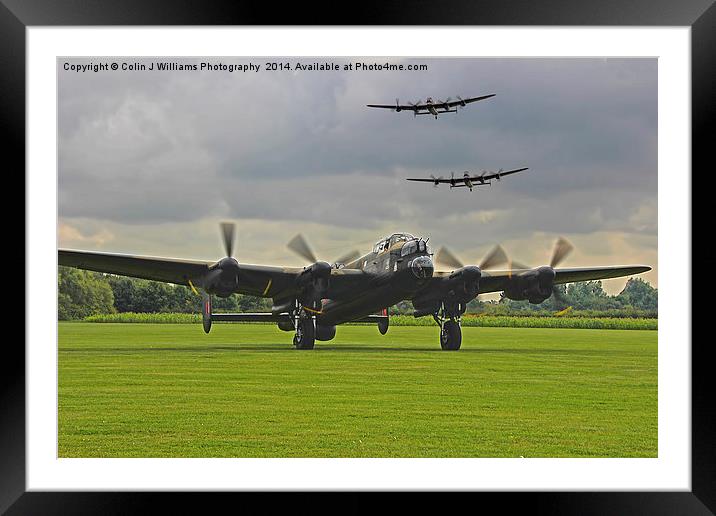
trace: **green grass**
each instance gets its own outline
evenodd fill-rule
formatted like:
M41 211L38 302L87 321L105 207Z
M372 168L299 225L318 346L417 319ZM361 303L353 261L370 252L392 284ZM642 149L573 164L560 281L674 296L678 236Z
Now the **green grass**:
M654 318L583 317L531 316L504 316L476 315L468 314L461 319L464 327L506 327L529 328L563 328L586 329L658 330L658 319ZM93 315L85 318L85 322L108 323L140 323L163 324L201 324L202 316L198 313L138 313L126 312L121 313ZM435 326L433 319L429 316L416 318L411 315L392 315L389 322L393 326Z
M290 345L292 335L266 325L216 325L208 336L199 327L185 324L117 324L59 323L59 457L657 457L657 331L643 331L498 328L464 328L462 351L440 352L436 327L393 327L384 337L372 326L339 326L336 340L317 343L314 351L295 351Z

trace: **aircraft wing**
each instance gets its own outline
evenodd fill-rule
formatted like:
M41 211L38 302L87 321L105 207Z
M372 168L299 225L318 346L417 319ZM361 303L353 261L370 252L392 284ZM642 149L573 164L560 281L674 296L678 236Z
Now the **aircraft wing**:
M424 182L437 183L449 183L452 182L448 179L438 178L434 179L426 178L408 178L405 180L410 181Z
M454 101L449 102L441 104L435 104L439 106L446 105L450 107L454 107L475 102L483 100L489 98L494 97L496 94L487 95L471 98Z
M555 284L561 284L584 281L598 280L621 277L644 273L652 269L651 267L640 265L628 265L624 266L589 267L577 268L569 268L555 269ZM486 293L497 292L505 290L512 276L531 269L519 269L521 270L489 271L484 271L480 281L479 293Z
M201 287L205 276L209 272L213 262L142 256L60 249L58 253L58 265L72 267L99 272L189 286ZM268 297L288 297L296 293L296 278L304 269L300 267L284 267L244 264L240 263L237 293ZM328 297L341 297L356 288L366 287L374 277L360 270L343 268L331 270L330 286L327 293Z
M414 111L428 108L427 105L423 104L417 105L399 105L394 104L390 105L366 105L367 107L389 109L394 110L401 109L399 110Z
M498 175L502 177L513 174L523 171L528 170L528 167L521 168L507 171L500 172L499 174L497 173L484 174L483 176L474 176L469 179L472 181L490 180L498 177Z
M75 268L165 282L188 286L188 280L200 278L207 273L212 262L208 262L152 257L60 249L58 253L58 264Z
M452 183L456 186L460 186L457 184L464 182L464 177L455 177L452 179L448 178L444 178L436 178L435 179L429 178L406 178L407 181L426 182L433 183L448 184Z

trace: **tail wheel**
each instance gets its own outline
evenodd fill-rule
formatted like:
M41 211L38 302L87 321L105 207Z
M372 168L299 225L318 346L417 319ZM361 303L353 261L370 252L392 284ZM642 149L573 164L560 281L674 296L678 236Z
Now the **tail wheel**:
M315 342L315 322L313 318L307 318L299 320L299 326L293 340L294 346L298 349L313 349Z
M459 350L461 346L461 328L459 322L452 320L448 320L443 323L440 335L440 342L442 350Z

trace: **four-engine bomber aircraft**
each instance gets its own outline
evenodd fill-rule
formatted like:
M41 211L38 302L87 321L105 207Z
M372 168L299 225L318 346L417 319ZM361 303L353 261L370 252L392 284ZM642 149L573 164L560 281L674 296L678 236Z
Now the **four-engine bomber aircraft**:
M194 261L59 249L59 265L189 286L197 294L197 288L203 290L203 326L206 333L210 331L212 321L274 321L283 331L295 331L294 344L297 349L313 349L315 340L326 341L334 338L337 324L355 321L377 323L380 333L386 334L389 322L387 308L403 300L412 300L415 317L431 315L440 327L440 343L443 350L460 349L462 339L460 321L468 303L480 293L501 292L510 299L541 303L555 292L554 285L582 281L620 277L649 271L650 267L638 265L555 269L572 247L562 238L557 243L550 265L486 272L491 268L508 260L504 251L498 245L477 265L463 265L449 250L441 249L434 258L449 265L453 270L438 273L434 270L433 255L427 241L407 233L396 233L377 242L371 252L361 256L353 252L333 263L318 260L300 234L289 243L289 247L313 264L300 268L240 264L233 256L234 224L224 223L222 228L226 257L216 262ZM212 314L212 295L226 297L234 293L273 298L271 313Z
M455 177L453 171L450 178L436 177L432 174L430 178L407 178L406 181L428 182L432 183L436 187L440 184L450 184L450 188L468 187L471 192L475 186L491 185L491 180L496 178L499 183L501 177L527 170L528 167L507 171L499 170L491 174L484 170L480 175L471 176L469 172L465 171L462 177Z
M464 108L467 104L493 97L496 95L493 94L478 97L463 99L458 95L456 100L452 100L449 96L445 101L439 100L434 100L429 96L424 104L420 99L414 103L409 103L406 105L401 105L396 97L396 105L367 105L367 107L389 109L395 112L408 111L412 111L414 116L421 115L433 115L436 120L439 114L446 113L457 113L457 107Z

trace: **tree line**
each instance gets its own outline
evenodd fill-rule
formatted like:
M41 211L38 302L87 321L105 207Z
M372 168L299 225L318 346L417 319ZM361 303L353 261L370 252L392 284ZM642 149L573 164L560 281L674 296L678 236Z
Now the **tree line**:
M93 315L129 312L144 313L170 312L179 313L196 313L202 310L202 298L187 287L146 280L104 274L60 266L58 272L58 319L63 320L74 320ZM640 278L631 278L619 295L609 295L603 290L601 281L593 281L557 286L568 304L576 310L602 312L610 312L614 317L632 314L645 314L656 316L658 305L658 290ZM563 308L551 297L540 305L532 305L525 301L513 301L506 298L495 301L473 300L468 306L468 312L506 315L527 311L558 311ZM224 298L213 297L213 310L225 312L243 312L268 311L271 307L271 299L238 294ZM391 313L412 314L412 304L407 300L392 308Z

